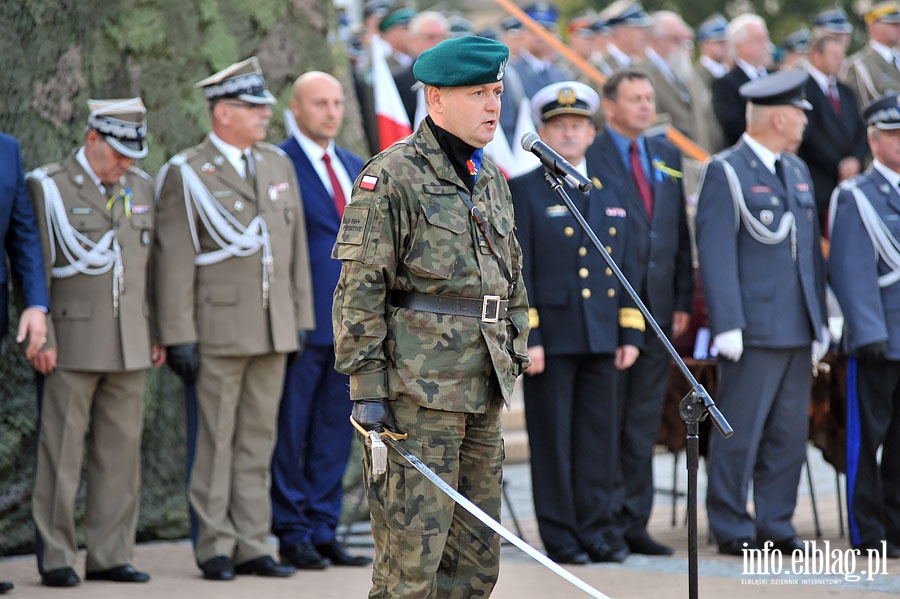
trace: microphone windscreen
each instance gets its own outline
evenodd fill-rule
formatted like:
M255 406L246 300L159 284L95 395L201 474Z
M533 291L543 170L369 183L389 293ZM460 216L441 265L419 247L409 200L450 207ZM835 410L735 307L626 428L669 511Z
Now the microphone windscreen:
M529 132L521 137L521 145L524 150L531 152L534 145L540 140L540 136L535 132Z

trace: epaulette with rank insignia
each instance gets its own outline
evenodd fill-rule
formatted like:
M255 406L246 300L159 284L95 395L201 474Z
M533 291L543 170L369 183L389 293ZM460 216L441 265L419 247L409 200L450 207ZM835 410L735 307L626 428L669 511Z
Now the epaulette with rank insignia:
M275 145L271 144L267 142L258 142L254 145L256 145L258 149L262 149L269 150L283 157L288 157L287 153L279 147Z

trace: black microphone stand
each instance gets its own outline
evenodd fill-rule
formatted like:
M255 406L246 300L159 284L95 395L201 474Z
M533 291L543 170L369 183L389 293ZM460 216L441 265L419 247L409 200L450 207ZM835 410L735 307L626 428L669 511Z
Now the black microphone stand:
M689 599L698 598L698 544L697 521L698 500L697 477L699 466L699 422L709 415L719 432L726 438L733 435L733 430L703 386L697 381L618 266L606 250L568 195L560 178L553 172L545 167L545 178L553 190L557 193L629 295L635 302L646 320L693 389L680 402L680 415L687 427L688 509L689 561Z

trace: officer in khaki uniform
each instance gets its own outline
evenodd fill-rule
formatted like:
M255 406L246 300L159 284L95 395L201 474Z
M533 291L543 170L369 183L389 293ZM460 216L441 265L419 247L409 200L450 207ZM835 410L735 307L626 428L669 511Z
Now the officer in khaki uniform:
M414 66L415 77L424 84L429 114L416 133L385 150L365 166L354 186L351 204L346 207L333 255L344 262L332 305L337 370L349 375L354 418L366 430L398 429L410 435L403 444L447 482L496 519L500 514L503 447L500 424L501 406L510 398L515 377L527 366L528 310L510 195L502 174L482 153L497 127L508 47L485 37L469 36L447 40L421 54ZM371 598L400 597L407 599L489 597L499 571L499 536L459 506L393 451L384 474L375 477L365 457L375 554ZM473 213L482 220L484 231L477 226Z
M192 537L196 558L205 578L230 581L236 573L288 577L295 569L274 562L267 539L270 523L269 470L287 353L302 351L306 331L314 327L309 263L303 212L293 164L279 148L262 142L275 99L267 89L256 58L252 56L198 83L209 103L212 131L202 143L172 158L159 174L157 228L153 251L160 339L168 348L168 364L187 384L189 471L188 492L193 524Z
M889 92L900 91L900 59L896 47L900 40L900 4L894 0L888 0L874 5L863 16L867 28L869 43L848 59L842 67L840 79L855 91L861 106Z
M146 156L144 105L140 98L121 100L88 100L90 113L84 145L63 162L42 167L28 174L28 187L40 229L51 300L46 346L30 363L44 378L39 384L39 435L32 508L38 536L38 565L44 586L75 586L81 581L73 568L78 550L73 510L80 483L85 434L91 434L87 458L87 490L84 527L87 548L86 579L145 582L150 576L131 567L140 496L140 456L145 368L163 364L165 351L156 345L151 316L147 275L154 220L153 184L149 176L131 163Z

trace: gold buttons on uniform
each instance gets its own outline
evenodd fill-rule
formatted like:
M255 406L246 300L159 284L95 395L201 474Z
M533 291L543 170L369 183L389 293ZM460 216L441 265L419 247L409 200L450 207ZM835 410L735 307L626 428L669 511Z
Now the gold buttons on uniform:
M613 251L611 246L607 245L606 247L605 245L605 249L607 253L612 254L612 250Z
M615 236L617 231L615 227L610 227L608 230L609 235L611 236Z
M607 267L605 271L606 276L610 276L614 273L613 272L611 268Z
M581 294L584 299L589 299L591 296L591 290L589 289L582 289L582 290Z
M586 256L587 254L587 248L585 247L580 247L578 250L578 255L582 257Z
M566 237L572 237L574 234L574 230L572 227L568 226L564 228L563 232Z
M607 295L609 298L613 298L614 297L616 292L615 291L614 289L608 289L607 294Z
M580 268L578 272L580 278L584 279L588 278L589 274L589 270L586 268Z

